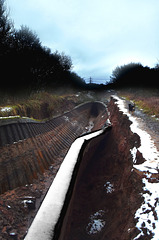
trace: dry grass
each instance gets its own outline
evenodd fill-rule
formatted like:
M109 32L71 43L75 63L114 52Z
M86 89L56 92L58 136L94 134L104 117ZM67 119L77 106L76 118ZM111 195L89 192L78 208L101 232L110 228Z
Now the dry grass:
M147 114L152 116L152 115L158 118L159 116L159 91L155 89L124 89L120 91L119 90L119 94L129 100L132 100L136 105L137 106L141 109L143 109L143 112Z
M68 97L66 96L53 95L53 94L46 92L38 92L40 93L36 93L29 95L31 96L16 97L8 96L5 101L1 102L0 109L0 117L16 116L17 115L34 118L37 119L41 119L48 118L54 115L57 115L61 108L65 107L67 111L67 107L66 103L70 104L70 100L67 100ZM7 108L11 110L4 111L1 109L3 109Z
M36 119L44 119L59 115L66 111L68 111L75 107L77 105L91 100L93 99L89 97L86 92L74 93L67 93L67 91L61 95L62 94L55 94L55 92L51 93L51 92L42 91L40 92L33 93L29 96L25 95L17 96L12 96L0 94L0 117L16 116L16 115L20 116L33 118ZM2 108L11 109L9 110L3 111Z

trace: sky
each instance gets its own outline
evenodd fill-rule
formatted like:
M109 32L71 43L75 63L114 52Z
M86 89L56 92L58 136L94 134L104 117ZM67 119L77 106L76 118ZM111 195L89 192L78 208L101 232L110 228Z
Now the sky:
M159 61L159 0L72 0L6 0L8 10L10 17L13 21L16 29L19 29L21 25L26 25L32 30L36 32L43 45L49 47L54 52L57 50L63 52L71 57L74 66L73 71L83 78L87 81L91 77L93 82L106 82L114 69L118 66L132 62L140 63L144 66L154 67Z

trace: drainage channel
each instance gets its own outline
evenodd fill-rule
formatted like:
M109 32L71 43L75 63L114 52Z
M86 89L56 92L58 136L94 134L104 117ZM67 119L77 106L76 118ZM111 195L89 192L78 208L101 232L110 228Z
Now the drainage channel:
M64 160L50 188L36 216L24 240L55 240L59 239L60 234L62 225L71 197L73 191L74 185L81 161L81 155L83 152L87 143L92 139L98 136L103 134L111 129L111 124L108 123L101 129L85 135L76 139L73 143Z

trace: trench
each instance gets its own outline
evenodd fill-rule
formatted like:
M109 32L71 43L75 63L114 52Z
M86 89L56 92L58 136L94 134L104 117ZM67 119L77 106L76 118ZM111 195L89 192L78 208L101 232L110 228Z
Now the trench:
M133 165L133 157L130 150L131 148L140 146L140 139L138 135L131 132L130 128L131 122L126 115L125 115L120 111L112 98L108 106L108 115L112 125L113 126L105 131L100 135L92 139L86 141L80 150L69 187L65 197L65 200L59 217L51 232L49 229L49 237L47 236L48 232L45 228L43 232L47 235L45 239L60 240L80 240L82 239L89 240L93 239L108 240L134 239L139 232L136 225L135 213L140 206L143 200L141 194L143 185L142 181L142 177L139 172L134 170ZM39 216L40 222L35 220L33 230L36 228L34 235L30 236L38 236L37 240L43 239L38 226L46 221L42 216L46 213L44 204L43 212ZM138 161L142 161L142 155L137 155ZM98 127L102 117L96 119ZM26 235L26 239L29 240L30 235ZM96 110L93 114L97 117ZM53 195L57 195L55 191Z
M82 161L73 186L72 194L63 222L62 226L58 234L58 238L54 237L53 240L70 240L74 239L79 240L83 239L87 240L96 239L104 240L109 239L109 240L134 239L138 232L134 216L142 201L141 193L142 191L142 185L141 176L135 171L133 171L133 165L132 156L129 150L134 146L140 146L140 140L138 135L132 133L130 129L130 122L126 115L122 114L112 100L109 104L110 116L109 115L113 127L103 134L87 142L85 147L80 157Z

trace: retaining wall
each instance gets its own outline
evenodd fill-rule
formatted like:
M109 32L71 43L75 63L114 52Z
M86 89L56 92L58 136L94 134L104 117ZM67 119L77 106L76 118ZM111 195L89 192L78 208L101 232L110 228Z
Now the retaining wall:
M38 178L38 175L44 173L45 169L48 169L51 164L56 163L57 156L62 156L64 157L74 140L79 136L89 131L98 129L104 124L107 118L107 112L105 106L101 103L95 102L93 103L88 103L81 105L73 110L64 114L61 116L45 122L32 122L25 120L14 120L6 123L0 126L0 194L6 191L32 182L34 178Z

